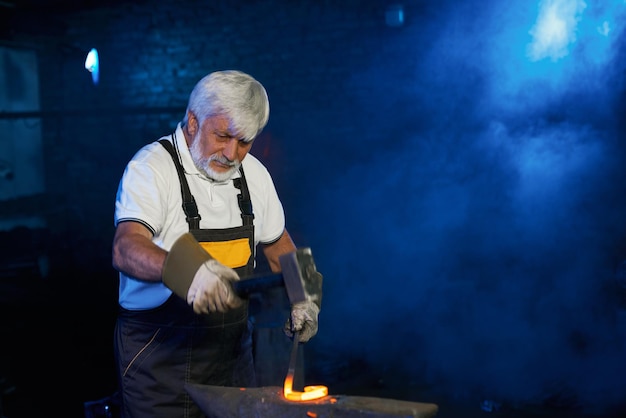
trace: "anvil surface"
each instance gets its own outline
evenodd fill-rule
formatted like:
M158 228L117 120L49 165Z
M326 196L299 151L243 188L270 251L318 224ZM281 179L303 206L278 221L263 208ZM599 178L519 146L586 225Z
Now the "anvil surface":
M340 395L336 396L329 395L315 400L307 401L289 401L283 395L283 388L271 386L256 388L244 388L216 386L193 384L188 384L184 387L208 418L352 418L431 418L437 415L438 409L437 404L405 401L383 398Z

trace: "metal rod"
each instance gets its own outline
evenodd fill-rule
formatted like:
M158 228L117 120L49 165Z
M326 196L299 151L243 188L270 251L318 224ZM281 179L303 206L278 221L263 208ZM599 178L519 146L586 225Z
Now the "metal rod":
M290 379L294 383L294 378L297 360L297 355L299 343L299 331L295 331L293 337L293 342L288 371L286 379Z

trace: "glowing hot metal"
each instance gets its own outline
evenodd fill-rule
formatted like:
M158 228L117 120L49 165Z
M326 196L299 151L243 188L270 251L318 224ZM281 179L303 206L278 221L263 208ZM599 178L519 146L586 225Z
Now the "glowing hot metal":
M286 399L293 401L307 401L316 399L321 398L328 395L328 389L326 386L320 385L305 386L303 392L297 391L292 391L293 380L293 376L289 376L285 379L284 388L284 395Z

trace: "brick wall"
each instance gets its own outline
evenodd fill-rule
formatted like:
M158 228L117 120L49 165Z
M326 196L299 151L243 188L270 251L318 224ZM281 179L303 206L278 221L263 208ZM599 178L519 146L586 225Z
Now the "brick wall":
M108 264L114 200L118 180L127 161L140 146L172 131L184 112L188 95L196 81L209 72L217 69L236 68L251 73L267 87L271 103L270 122L252 151L270 167L288 212L288 224L296 238L306 239L315 190L347 154L364 153L357 145L373 132L367 130L371 116L376 114L377 97L370 97L367 84L355 89L354 77L376 64L393 68L393 59L389 59L389 45L404 29L385 26L385 6L384 2L324 1L289 2L285 1L186 1L183 6L177 0L127 2L114 7L51 14L45 21L51 29L37 31L34 24L15 38L37 46L41 76L41 103L44 120L47 207L52 227L65 244L64 252L80 252L71 263ZM82 67L86 54L92 46L98 49L101 62L100 84L93 86L90 74ZM384 76L372 80L372 85L395 81Z

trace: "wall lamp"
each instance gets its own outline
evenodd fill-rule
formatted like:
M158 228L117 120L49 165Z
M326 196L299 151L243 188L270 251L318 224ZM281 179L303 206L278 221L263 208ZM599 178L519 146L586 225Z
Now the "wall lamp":
M85 67L91 74L94 85L97 85L99 80L99 58L97 49L92 48L87 55L85 62Z

